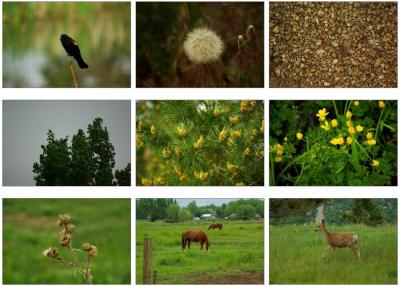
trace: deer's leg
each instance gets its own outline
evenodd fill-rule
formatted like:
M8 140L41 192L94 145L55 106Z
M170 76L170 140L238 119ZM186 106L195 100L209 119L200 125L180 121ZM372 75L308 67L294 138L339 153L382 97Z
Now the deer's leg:
M353 250L353 258L354 256L354 255L358 257L359 260L360 258L360 250L357 246L354 246L350 248Z
M323 259L325 257L326 253L331 247L330 245L327 247L326 247L322 255L321 259Z

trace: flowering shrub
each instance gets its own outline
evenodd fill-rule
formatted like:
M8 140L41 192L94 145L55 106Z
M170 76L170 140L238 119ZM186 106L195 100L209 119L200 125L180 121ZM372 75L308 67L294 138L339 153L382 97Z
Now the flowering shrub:
M136 185L264 185L264 101L141 101L137 103L136 144L137 173Z
M270 185L397 185L397 101L359 101L270 101Z

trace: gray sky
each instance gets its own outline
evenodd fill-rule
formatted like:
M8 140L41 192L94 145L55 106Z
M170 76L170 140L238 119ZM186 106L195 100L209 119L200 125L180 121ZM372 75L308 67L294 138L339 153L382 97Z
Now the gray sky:
M225 203L226 204L232 201L235 201L240 199L230 198L214 198L206 199L186 198L177 198L176 200L180 206L187 206L191 201L195 201L197 206L202 206L209 205L213 204L217 206L220 206Z
M63 138L68 135L70 141L80 128L86 132L87 127L97 117L101 117L103 121L103 126L107 127L111 142L114 146L115 152L116 169L124 168L130 161L131 133L131 120L130 101L104 101L100 100L82 101L73 100L69 101L61 100L37 100L33 101L27 100L5 100L3 104L3 186L30 186L35 185L32 169L34 161L38 162L42 144L46 144L47 132L50 128L54 132L56 138Z

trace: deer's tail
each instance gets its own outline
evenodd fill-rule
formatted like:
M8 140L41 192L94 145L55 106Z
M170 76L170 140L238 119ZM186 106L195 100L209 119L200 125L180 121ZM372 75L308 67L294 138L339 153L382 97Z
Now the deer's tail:
M353 243L358 243L358 235L354 234L353 235Z

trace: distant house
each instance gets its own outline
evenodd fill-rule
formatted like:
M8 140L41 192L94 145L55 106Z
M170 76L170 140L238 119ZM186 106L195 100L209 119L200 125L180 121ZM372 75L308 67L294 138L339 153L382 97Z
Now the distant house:
M201 220L213 220L217 218L212 214L202 214L200 217Z

